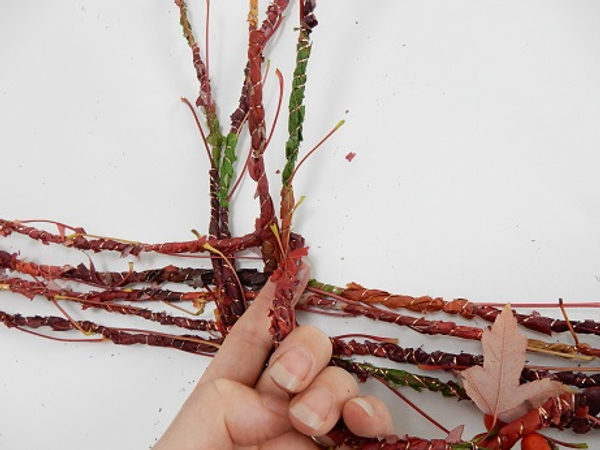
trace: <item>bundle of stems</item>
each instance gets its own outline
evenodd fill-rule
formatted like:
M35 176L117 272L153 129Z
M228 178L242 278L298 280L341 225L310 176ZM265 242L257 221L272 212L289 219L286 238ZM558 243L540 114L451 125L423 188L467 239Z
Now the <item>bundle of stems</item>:
M89 264L53 265L31 259L24 254L0 249L0 289L30 298L46 299L56 307L56 316L27 316L0 310L0 320L6 327L58 340L107 341L121 345L143 344L177 349L205 356L216 352L225 336L269 278L277 283L270 330L276 346L298 324L292 300L299 265L308 252L304 237L293 232L293 219L300 203L294 196L293 183L304 133L305 97L313 31L317 25L315 0L300 0L296 60L288 102L286 161L279 183L273 183L265 169L264 157L273 133L267 131L263 87L266 74L266 52L289 8L288 0L274 0L259 21L258 1L250 1L247 58L239 100L225 132L213 92L208 64L188 18L188 8L184 0L176 0L183 35L190 48L200 90L195 103L182 99L193 113L208 154L210 217L207 233L187 241L150 243L96 235L81 227L53 221L0 220L0 236L21 235L45 245L63 246L89 256ZM546 340L528 339L528 350L586 365L577 370L557 363L555 367L524 367L521 383L550 377L576 390L550 399L516 421L471 439L453 435L443 427L449 438L431 440L421 437L395 436L380 440L355 437L341 424L329 435L336 444L365 449L510 449L524 436L550 426L586 434L600 427L600 394L596 387L600 380L593 363L600 354L600 346L579 341L582 334L594 339L600 334L600 323L592 319L580 321L570 320L565 307L563 320L515 310L515 317L522 327L546 336ZM351 283L343 288L312 279L298 307L307 312L343 317L358 316L396 325L424 335L439 335L454 339L481 340L483 329L475 319L493 322L501 311L500 306L477 304L462 298L452 299L400 295ZM484 364L484 355L401 347L395 339L356 335L331 336L335 356L331 362L357 376L359 380L376 379L399 393L404 386L419 391L424 389L467 402L471 401L457 376L463 369ZM246 173L255 183L258 212L252 231L242 236L232 236L230 225L232 199L237 183ZM124 328L71 317L61 305L75 302L84 310L100 310L117 315L134 316L166 326L164 330ZM110 252L143 258L148 254L164 254L174 259L174 264L138 271L134 264L125 272L98 271L94 262ZM201 254L210 259L210 267L195 268L184 265L185 256ZM243 253L258 249L262 262L261 269L244 267ZM241 133L248 133L250 145L248 156L242 156L238 144ZM279 185L279 213L276 207L272 185ZM548 340L560 332L568 344ZM158 305L169 305L176 314L156 309ZM277 78L283 93L283 76L277 71ZM365 355L378 364L361 361ZM452 321L460 315L462 325ZM206 304L214 307L204 314ZM398 370L396 362L407 366Z

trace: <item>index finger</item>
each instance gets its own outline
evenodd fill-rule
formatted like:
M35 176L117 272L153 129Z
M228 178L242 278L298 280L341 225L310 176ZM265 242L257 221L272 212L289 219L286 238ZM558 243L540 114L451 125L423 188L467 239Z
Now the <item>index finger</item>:
M275 283L268 281L250 306L231 329L225 340L200 380L198 385L220 378L226 378L253 387L265 367L265 363L269 356L273 345L272 338L269 331L271 320L269 314L275 294ZM294 293L294 304L298 299L308 284L310 270L306 264L302 263L298 271L298 283Z

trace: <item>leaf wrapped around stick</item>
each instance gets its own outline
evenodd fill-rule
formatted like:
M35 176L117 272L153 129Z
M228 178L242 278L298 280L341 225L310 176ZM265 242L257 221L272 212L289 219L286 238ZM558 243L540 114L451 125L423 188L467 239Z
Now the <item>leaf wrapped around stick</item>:
M484 413L504 422L510 422L527 413L531 408L539 406L547 399L565 392L566 386L556 381L546 379L538 380L520 385L519 381L525 362L527 343L526 337L520 333L517 322L512 314L511 308L507 304L490 329L484 331L481 339L484 357L483 367L477 366L464 370L461 374L464 386L469 396Z

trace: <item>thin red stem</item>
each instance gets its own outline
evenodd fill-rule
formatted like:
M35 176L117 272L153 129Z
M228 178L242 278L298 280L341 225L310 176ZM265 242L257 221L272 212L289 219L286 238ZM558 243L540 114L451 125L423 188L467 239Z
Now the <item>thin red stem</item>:
M570 443L553 438L543 435L544 438L548 440L557 445L569 448L590 448L586 446L582 446L581 444L576 444ZM596 420L598 419L591 417L593 416L589 416L588 419Z
M267 148L271 140L279 118L283 98L284 88L284 81L282 73L277 68L275 72L278 78L279 90L279 94L277 106L272 126L269 135L265 144L265 148Z
M205 58L206 62L205 64L207 81L210 83L210 73L209 66L210 62L209 51L210 46L209 43L210 6L210 0L206 0L206 14L205 37L205 46L206 44L205 52L206 56ZM212 106L212 98L208 97L208 104ZM212 97L212 92L209 90L208 94Z
M222 258L222 259L227 266L228 266L232 273L235 279L238 286L239 291L242 293L244 292L244 288L242 283L237 274L235 267L234 267L226 256L226 255L210 246L209 250L212 251Z
M19 220L18 223L48 223L57 226L60 235L64 237L64 229L68 229L74 232L84 232L81 227L74 227L64 223L52 220L44 219L31 219L27 220Z
M574 330L567 313L562 298L559 298L559 307L562 313L569 331L573 338L576 347L579 347L580 343L576 333Z
M340 121L323 139L304 156L299 162L293 172L290 178L290 184L294 178L297 171L308 158L326 141L343 125L344 121Z
M350 334L339 335L334 337L334 339L341 339L360 338L367 339L379 342L387 343L398 344L398 339L372 335L361 333L348 333Z
M445 433L449 435L450 431L437 422L437 421L427 414L420 408L415 404L398 391L390 386L382 379L376 376L373 377L380 382L411 407L423 417L431 423L437 427Z
M75 320L68 314L64 308L62 308L54 298L50 298L49 300L53 303L56 308L61 312L74 327L75 328L82 333L82 334L87 335L87 334Z
M325 297L330 297L341 302L345 304L349 304L352 302L347 299L346 298L334 293L317 288L308 286L306 289L308 291L321 295Z
M241 182L248 167L250 160L252 151L250 150L249 149L246 159L239 176L237 178L227 198L228 201L231 201L231 199L238 187Z
M73 339L61 338L41 333L31 330L25 328L20 326L13 327L20 331L40 337L61 342L103 342L108 340L105 338Z
M559 303L515 303L511 302L511 307L520 308L559 308ZM565 303L570 308L596 308L600 307L600 302L577 302L573 303ZM503 308L507 303L487 302L473 302L473 304L477 306L488 307L496 307Z
M147 330L134 328L120 327L113 327L112 330L119 331L144 334L149 335L155 335L168 338L186 341L199 344L205 344L220 349L221 345L217 343L208 341L200 338L190 337L189 336L177 335L155 331L151 331Z
M187 98L181 96L180 100L187 105L192 114L197 126L201 136L209 161L213 164L213 160L210 151L206 136L202 128L200 121L194 108Z
M525 368L533 370L561 371L569 371L576 372L574 371L587 372L600 372L600 367L596 367L576 366L556 366L534 365L525 365Z

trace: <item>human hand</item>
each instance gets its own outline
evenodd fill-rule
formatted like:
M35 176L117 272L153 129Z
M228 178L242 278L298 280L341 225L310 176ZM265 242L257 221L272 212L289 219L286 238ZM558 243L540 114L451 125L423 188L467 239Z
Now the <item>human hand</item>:
M315 449L316 445L310 436L324 436L342 418L351 431L359 436L374 437L393 433L392 421L388 410L380 400L371 396L359 396L358 386L353 377L341 368L328 366L332 353L331 340L323 333L312 326L302 326L293 330L272 355L266 368L265 364L272 349L272 339L269 330L271 320L268 315L274 295L274 283L268 282L245 313L232 328L220 349L169 428L155 446L154 450L292 449L296 450ZM299 281L295 297L296 302L307 285L309 277L308 267L303 265L298 274Z

